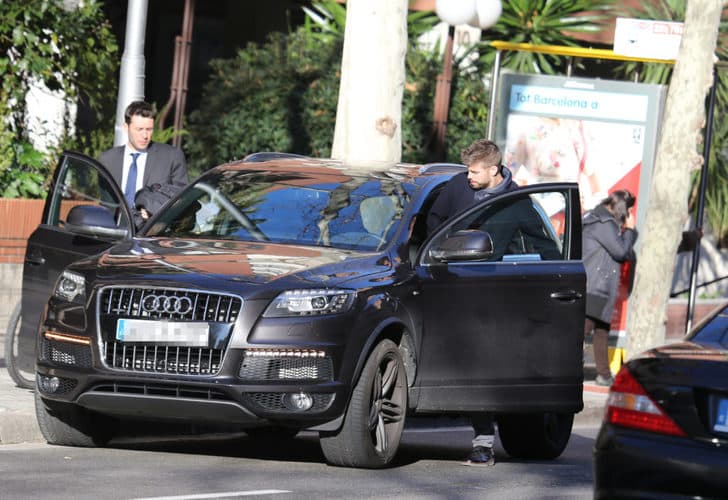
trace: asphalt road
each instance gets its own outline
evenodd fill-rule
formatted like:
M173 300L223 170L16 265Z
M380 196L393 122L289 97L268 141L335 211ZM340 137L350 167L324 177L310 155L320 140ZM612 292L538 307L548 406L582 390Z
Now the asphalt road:
M89 449L52 446L39 443L11 444L0 447L0 499L112 499L294 498L337 499L345 498L408 499L585 499L592 498L592 465L591 450L598 427L576 427L565 453L558 460L525 462L510 459L496 442L497 465L491 468L462 466L461 460L469 449L471 431L462 421L450 420L437 423L428 422L408 427L394 467L383 470L368 470L339 468L326 465L314 433L303 433L288 442L255 442L243 434L197 438L133 439L119 440L106 449Z

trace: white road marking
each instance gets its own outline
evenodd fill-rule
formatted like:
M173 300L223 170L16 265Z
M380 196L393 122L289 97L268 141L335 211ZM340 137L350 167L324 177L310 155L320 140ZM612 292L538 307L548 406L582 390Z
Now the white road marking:
M226 492L203 494L184 495L157 497L148 497L133 499L136 500L189 500L238 497L260 495L270 495L292 493L291 491L285 490L251 490L249 491Z

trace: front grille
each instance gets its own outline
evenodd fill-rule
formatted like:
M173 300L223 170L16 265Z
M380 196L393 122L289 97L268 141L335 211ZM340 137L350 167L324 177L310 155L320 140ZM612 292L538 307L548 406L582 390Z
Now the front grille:
M184 289L158 288L121 288L116 286L103 288L99 293L99 326L101 333L101 355L106 365L110 368L134 372L204 376L219 374L232 326L242 309L243 301L237 296ZM159 342L123 342L115 339L118 319L134 319L154 321L187 322L208 322L210 335L208 345L191 347Z
M333 370L331 358L310 358L259 356L249 356L246 352L239 373L240 378L246 380L264 381L277 380L294 380L327 381L333 380Z
M41 337L40 356L43 361L50 361L55 363L86 368L90 367L92 363L91 358L91 351L89 346L49 340Z
M284 405L283 398L286 393L274 392L257 392L253 393L244 393L245 397L263 410L273 412L285 412L289 413L292 411ZM306 412L319 412L327 409L330 405L334 398L334 394L316 393L311 395L313 398L313 406Z
M207 348L128 344L114 341L115 342L104 342L104 357L107 367L138 372L195 375L213 375L219 373L224 350Z
M100 315L129 318L162 319L184 321L199 321L233 323L236 319L242 307L242 300L235 296L182 289L132 288L106 287L100 293ZM160 306L160 299L171 299L178 301L183 298L184 302L181 307L170 306L166 303Z

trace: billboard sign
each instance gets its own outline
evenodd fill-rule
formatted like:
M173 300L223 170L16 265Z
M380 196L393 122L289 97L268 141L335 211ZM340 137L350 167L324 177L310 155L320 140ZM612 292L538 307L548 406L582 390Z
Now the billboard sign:
M554 76L501 73L498 101L495 140L504 152L504 163L511 169L515 181L522 185L544 182L578 182L584 211L591 209L615 189L627 189L637 196L636 216L638 227L644 215L640 207L646 206L659 129L666 90L665 86L619 81ZM617 305L611 329L623 333L626 317L623 312L626 287Z
M679 22L660 21L624 18L616 18L613 51L617 54L633 57L670 60L677 59L678 52L683 31L683 23Z

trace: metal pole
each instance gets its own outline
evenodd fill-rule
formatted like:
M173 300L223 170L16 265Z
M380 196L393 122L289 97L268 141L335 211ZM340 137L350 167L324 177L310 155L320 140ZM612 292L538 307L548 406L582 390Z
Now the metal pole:
M182 56L181 48L183 43L181 35L175 38L175 49L174 53L172 74L170 86L170 96L167 102L159 113L158 118L158 123L157 125L159 130L163 130L165 127L167 116L176 99L177 89L179 79L180 67L181 65L180 60Z
M488 120L486 134L487 139L492 141L494 137L494 128L496 116L496 107L498 87L498 81L501 58L501 50L496 50L495 58L491 75L490 94L490 103L488 113Z
M443 69L441 73L437 76L433 120L434 152L435 160L440 161L445 160L446 154L446 133L449 109L449 104L451 91L452 71L452 56L454 41L454 26L449 25L448 29L446 45L444 50Z
M182 51L180 73L178 76L180 79L177 94L176 94L174 127L178 131L183 128L184 116L186 105L186 100L188 89L189 72L192 37L194 13L194 9L195 5L194 0L185 0L183 19L182 42ZM182 135L175 135L173 139L173 145L181 148L182 139Z
M145 70L144 47L148 0L128 0L128 4L124 52L122 56L116 114L114 145L122 145L126 143L127 138L123 127L124 123L124 112L127 105L132 101L144 99L144 88Z
M702 235L703 231L703 221L705 206L705 195L707 183L709 159L713 133L713 121L718 75L714 66L713 73L713 80L710 93L707 113L703 154L703 161L698 199L698 205L695 223L695 229L698 234L696 245L693 251L688 299L688 308L686 318L686 333L690 331L692 327L695 301L696 285L699 260L700 256Z

